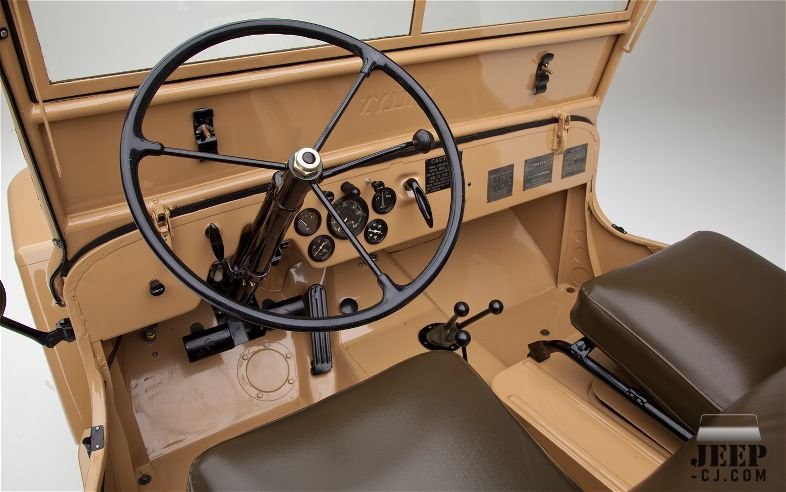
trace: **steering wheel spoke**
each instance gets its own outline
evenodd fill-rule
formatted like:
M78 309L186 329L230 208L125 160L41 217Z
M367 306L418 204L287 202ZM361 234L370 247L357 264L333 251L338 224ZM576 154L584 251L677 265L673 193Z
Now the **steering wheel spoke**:
M423 153L427 153L433 149L436 144L432 134L426 130L421 129L414 134L412 140L384 149L348 162L332 167L323 171L323 178L327 178L361 167L373 164L378 160L382 158L390 158L398 154L403 154L411 150Z
M313 147L315 150L320 151L342 116L363 82L371 73L375 67L375 63L368 59L364 59L363 65L354 82L350 89L341 102L317 140Z
M164 155L192 159L196 159L256 168L282 171L287 168L286 164L282 163L221 154L197 151L173 147L169 147L157 144L161 146L156 155Z

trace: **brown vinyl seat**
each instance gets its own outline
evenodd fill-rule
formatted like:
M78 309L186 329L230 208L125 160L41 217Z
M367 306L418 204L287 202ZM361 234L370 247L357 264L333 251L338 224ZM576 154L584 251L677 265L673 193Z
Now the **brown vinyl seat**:
M736 456L737 466L733 466L731 446L726 447L719 453L717 467L709 460L705 466L696 466L692 460L698 457L700 446L708 447L694 437L667 460L651 475L633 490L637 492L651 491L655 492L684 490L697 491L713 490L718 491L741 490L782 491L786 489L786 397L786 368L778 371L736 401L725 410L723 414L755 414L761 441L751 444L757 447L755 465L750 458L750 448L745 448ZM727 446L734 443L713 443Z
M691 429L696 430L702 414L718 413L774 373L786 366L786 276L783 270L730 239L712 232L698 232L688 238L636 263L602 275L583 285L571 314L572 324L599 348L624 369L666 409Z
M547 456L535 441L501 403L488 386L464 360L451 352L429 352L401 363L378 375L289 416L220 444L206 451L193 462L189 476L190 490L425 490L575 490L576 486Z

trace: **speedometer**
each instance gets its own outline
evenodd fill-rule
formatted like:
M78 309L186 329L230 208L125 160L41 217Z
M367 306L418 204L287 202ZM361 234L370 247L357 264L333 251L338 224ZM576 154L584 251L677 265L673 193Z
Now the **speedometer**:
M362 198L345 198L336 202L335 207L337 213L355 236L362 232L368 220L369 215L368 211L368 207ZM331 216L329 216L328 224L328 228L331 234L340 239L346 239L346 236L337 221Z

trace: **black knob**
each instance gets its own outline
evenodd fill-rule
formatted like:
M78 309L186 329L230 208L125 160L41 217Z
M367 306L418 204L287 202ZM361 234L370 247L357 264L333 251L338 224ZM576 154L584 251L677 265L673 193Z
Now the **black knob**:
M325 191L324 194L327 200L332 203L333 202L335 198L335 194L331 191Z
M347 196L353 198L357 198L361 196L361 191L356 186L349 182L344 182L341 186L341 191Z
M464 330L458 330L455 335L455 343L460 347L464 347L468 346L471 341L471 337L470 333Z
M413 134L412 143L413 147L420 152L425 153L431 151L435 146L435 140L432 134L428 131L424 129L420 129Z
M156 279L150 281L149 287L149 291L151 295L156 297L160 296L164 293L166 289L163 283Z
M469 307L467 303L462 301L458 301L454 306L454 314L459 317L464 317L468 315L469 313Z
M491 313L495 315L502 313L504 306L501 300L495 299L490 302L488 308Z

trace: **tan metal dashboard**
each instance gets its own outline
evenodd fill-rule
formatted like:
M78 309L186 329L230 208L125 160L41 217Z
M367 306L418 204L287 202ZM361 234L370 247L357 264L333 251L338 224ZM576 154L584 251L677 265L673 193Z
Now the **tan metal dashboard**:
M597 162L598 137L596 129L588 123L574 121L570 124L565 153L555 153L553 147L557 124L548 121L535 127L461 144L467 192L465 221L473 220L549 194L588 182L594 174ZM199 300L169 273L153 255L138 233L134 232L100 246L75 265L66 279L65 291L82 316L92 335L97 339L106 339L189 312L197 307ZM402 183L413 176L426 187L426 161L441 154L435 150L430 153L392 161L338 176L325 182L323 188L341 197L341 184L347 181L357 185L365 202L371 202L374 191L369 183L380 180L397 192L397 203L388 214L377 214L369 207L370 219L384 218L388 225L388 235L380 244L370 244L359 235L369 251L394 250L414 241L431 237L443 229L449 200L449 190L428 193L435 217L434 229L429 229ZM243 226L252 220L264 195L258 194L200 210L171 219L171 247L193 270L205 277L214 259L204 230L214 222L222 231L228 254L232 254ZM323 219L317 231L308 237L300 236L293 227L286 236L290 246L284 250L283 265L295 265L305 262L314 272L357 258L348 241L334 237L335 251L326 261L319 262L309 258L308 245L319 235L329 236L324 212L313 195L308 195L304 207L319 210ZM99 293L112 284L118 301L112 311L106 310ZM151 296L150 284L155 278L167 288L161 296ZM269 283L284 282L280 277L272 274ZM278 267L279 275L286 276L286 267ZM282 288L270 287L274 293Z

